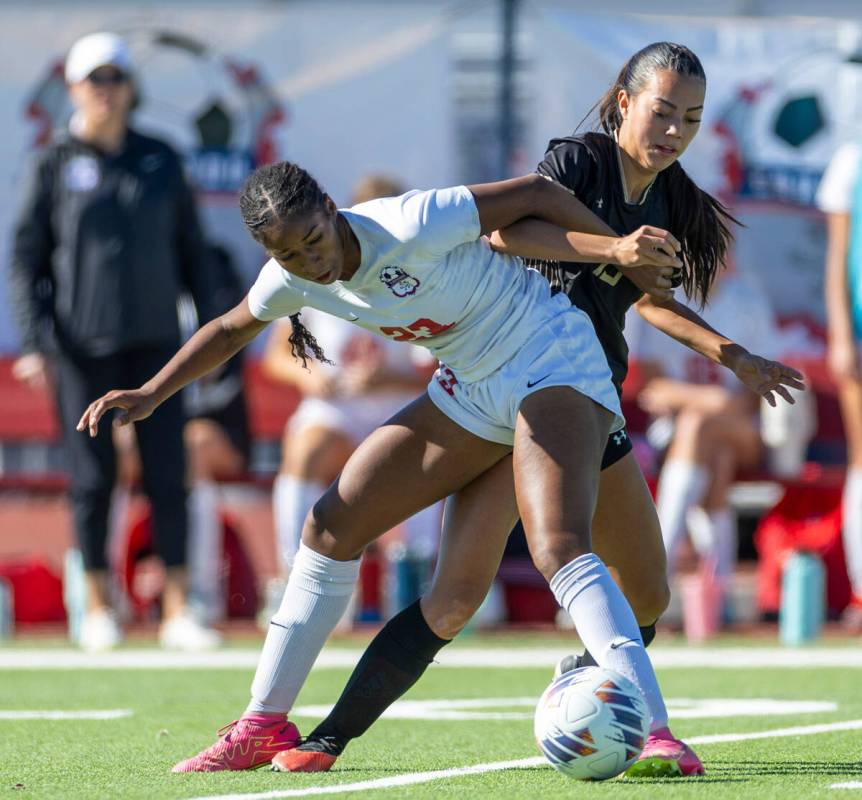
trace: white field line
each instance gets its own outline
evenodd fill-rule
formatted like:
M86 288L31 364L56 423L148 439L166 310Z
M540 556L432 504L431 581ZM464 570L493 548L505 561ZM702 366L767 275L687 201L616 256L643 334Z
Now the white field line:
M285 798L335 794L391 788L430 782L441 779L479 774L510 769L520 769L548 765L543 756L518 760L493 762L464 767L401 775L351 783L253 793L196 797L192 800L268 800L272 798ZM739 734L721 734L692 737L686 740L692 744L704 744L809 735L833 731L862 729L862 719ZM845 785L838 784L831 788L845 788Z
M524 720L533 718L536 701L536 697L516 697L512 698L498 698L423 700L399 700L384 712L383 719L441 720ZM837 710L837 704L830 701L785 700L764 698L733 699L729 698L712 699L708 698L670 698L665 701L674 720L731 717L793 715L812 713L830 713ZM331 704L296 706L291 712L291 717L311 717L320 718L328 715L332 708ZM494 711L488 709L521 707L529 710L523 711Z
M853 781L847 782L833 784L828 787L831 789L835 789L839 790L846 789L862 789L862 781Z
M158 649L126 650L95 654L86 653L72 649L29 649L0 649L0 669L34 670L39 669L255 669L259 655L259 649L224 650L207 653L166 652ZM740 647L729 648L687 647L672 648L652 647L649 651L653 664L660 669L685 668L812 668L825 667L862 668L862 648L818 648ZM445 649L439 654L435 668L553 668L559 659L579 648L574 640L571 647L541 648L484 648L456 647ZM318 658L314 668L353 668L363 651L356 649L326 648Z
M53 710L0 710L0 720L102 720L117 719L132 716L134 712L129 709L113 709L111 710L85 710L75 711Z

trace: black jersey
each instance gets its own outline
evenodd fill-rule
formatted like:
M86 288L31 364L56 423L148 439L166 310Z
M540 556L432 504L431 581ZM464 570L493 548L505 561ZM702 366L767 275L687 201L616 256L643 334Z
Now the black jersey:
M639 203L625 202L620 160L615 141L604 133L587 132L583 134L551 140L544 159L536 169L539 173L563 185L618 234L625 235L646 224L667 229L669 224L665 173L660 173ZM574 304L590 316L609 363L614 383L619 392L627 371L628 348L623 333L626 311L644 294L614 266L607 264L541 262L533 264L548 278L553 290L566 292Z

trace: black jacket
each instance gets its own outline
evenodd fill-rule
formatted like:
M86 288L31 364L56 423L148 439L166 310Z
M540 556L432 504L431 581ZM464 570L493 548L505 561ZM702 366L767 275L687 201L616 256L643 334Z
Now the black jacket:
M163 142L129 130L122 152L111 156L69 135L34 155L22 192L22 201L15 223L10 267L11 301L19 324L23 352L61 350L94 357L116 354L132 349L179 344L177 299L185 290L192 294L202 321L210 318L211 278L192 193L184 177L178 154Z

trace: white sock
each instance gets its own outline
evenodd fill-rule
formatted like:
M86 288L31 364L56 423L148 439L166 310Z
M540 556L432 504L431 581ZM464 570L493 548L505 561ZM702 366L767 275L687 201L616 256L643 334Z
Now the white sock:
M862 468L852 468L848 470L843 493L843 543L847 570L854 596L862 599Z
M409 555L426 559L430 558L438 551L442 517L442 503L437 503L420 511L402 523L403 542Z
M707 512L713 531L713 535L715 543L715 554L717 567L716 576L722 579L729 579L735 568L737 557L737 528L735 515L730 508L721 508Z
M653 668L645 649L635 617L627 601L600 558L591 552L577 558L559 570L550 581L550 587L557 601L569 614L585 647L600 666L616 671L635 683L644 695L652 718L650 730L667 727L668 715Z
M735 568L737 552L737 528L735 515L730 508L722 508L708 511L699 506L693 506L686 515L686 523L693 543L699 555L703 558L710 558L714 564L716 578L728 579Z
M300 544L280 607L271 621L251 689L252 700L247 709L249 713L274 713L289 712L326 640L346 609L358 577L360 560L343 562L326 557Z
M219 488L214 482L206 480L196 481L188 496L189 518L188 563L188 592L190 600L197 605L208 622L224 618L225 600L221 580L222 552L222 528L219 510Z
M665 461L659 479L656 505L668 560L668 573L673 574L677 552L686 530L686 514L689 508L699 503L707 486L708 474L705 468L693 462L678 460Z
M309 481L286 474L278 474L273 485L273 507L278 557L284 572L289 571L297 554L304 522L308 513L327 488L323 483L316 481Z

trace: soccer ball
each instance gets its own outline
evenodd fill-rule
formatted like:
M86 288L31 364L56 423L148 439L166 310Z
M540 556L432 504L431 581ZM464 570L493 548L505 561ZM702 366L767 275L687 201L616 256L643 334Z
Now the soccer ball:
M597 667L584 667L567 672L553 680L539 700L534 717L534 733L539 748L554 768L570 777L582 780L604 780L618 775L634 762L641 753L649 728L650 717L643 694L630 680L613 671Z

